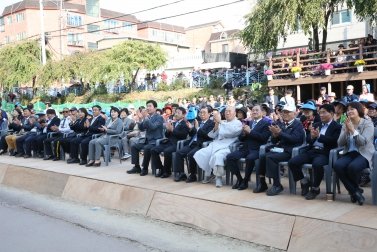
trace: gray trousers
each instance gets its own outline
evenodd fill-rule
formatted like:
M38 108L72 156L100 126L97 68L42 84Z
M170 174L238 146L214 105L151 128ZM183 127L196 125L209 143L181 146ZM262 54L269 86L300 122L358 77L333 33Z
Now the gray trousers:
M124 137L123 139L122 137L122 145L124 153L126 153L130 154L131 153L131 149L132 145L133 145L138 141L138 137L133 137L129 139L126 138L128 137Z
M106 138L98 138L91 140L89 143L89 152L88 156L90 160L100 159L103 150L104 144L105 146L108 142L108 139Z

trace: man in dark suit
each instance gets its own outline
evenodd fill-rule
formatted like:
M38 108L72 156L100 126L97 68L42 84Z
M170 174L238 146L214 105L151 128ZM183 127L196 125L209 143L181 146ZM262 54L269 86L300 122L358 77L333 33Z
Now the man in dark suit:
M93 135L103 133L100 129L105 123L105 119L101 115L101 107L98 105L93 105L92 110L93 118L85 122L84 128L88 129L85 134L79 137L74 138L70 143L70 149L71 159L67 159L67 164L78 163L81 165L86 165L87 163L88 147ZM79 144L81 148L80 156L81 162L78 158L78 154Z
M149 163L151 156L151 150L155 145L157 139L163 138L163 126L164 120L162 116L156 113L157 108L157 104L154 100L150 100L146 102L147 108L141 112L140 110L137 111L137 115L139 118L138 128L142 131L146 130L145 142L132 145L131 150L131 163L135 165L132 169L127 171L128 174L140 173L140 176L144 176L148 174L148 169ZM139 162L139 154L140 150L144 150L143 169L141 169Z
M188 183L192 182L197 181L196 170L196 162L193 157L196 152L202 147L203 142L213 140L208 135L209 132L212 131L215 125L214 121L209 119L211 115L212 109L210 106L208 106L201 108L200 113L201 124L195 118L194 125L189 122L186 123L189 130L189 136L192 138L188 145L182 148L176 152L176 156L174 166L174 172L178 172L178 175L173 180L177 182L184 180ZM190 175L188 178L184 171L184 157L188 157Z
M270 131L269 129L270 123L262 119L262 106L258 104L253 106L252 113L253 121L249 122L245 125L243 125L242 132L239 136L239 140L243 143L240 149L231 153L227 157L227 165L230 169L233 175L236 175L237 181L231 189L245 190L248 186L248 182L255 164L255 160L259 158L259 150L261 145L266 144L268 139L270 135ZM246 158L246 163L245 176L243 180L238 165L238 160L242 158Z
M265 97L265 102L270 106L268 107L272 110L274 110L275 106L279 103L278 97L275 95L274 94L274 90L273 88L269 88L269 95Z
M44 127L42 133L35 138L32 139L32 145L35 152L36 150L38 154L39 152L39 158L44 158L43 147L43 141L47 138L47 134L53 131L51 127L54 126L59 126L60 124L60 120L56 115L56 113L54 109L47 109L46 111L47 117L47 121L40 126Z
M301 122L295 119L296 106L288 104L283 106L282 115L284 123L280 127L276 125L269 126L270 131L272 132L271 141L273 144L277 144L271 151L261 155L259 159L260 163L258 169L260 184L252 191L255 193L265 192L268 188L265 180L265 176L273 179L273 186L267 193L268 196L274 196L284 190L284 189L280 182L280 177L278 164L280 162L287 161L291 158L292 150L293 148L301 145L303 141L304 131Z
M319 187L324 175L324 165L328 164L330 150L337 147L337 143L341 130L341 125L334 121L333 120L333 116L335 112L334 106L331 104L325 104L320 107L319 115L320 113L321 122L315 123L309 127L310 131L306 138L306 141L309 145L307 152L298 155L289 160L288 164L290 169L291 170L295 181L301 180L301 189L302 187L301 195L304 196L308 200L314 199L320 192ZM311 183L303 174L301 167L304 164L309 164L312 163L314 174L314 181L312 186Z
M152 161L156 168L159 169L159 173L156 174L156 177L166 178L171 175L172 155L173 152L176 152L177 144L178 141L183 140L187 138L189 132L189 128L188 128L184 119L186 112L185 108L179 107L175 110L174 119L177 121L172 124L166 121L166 128L165 137L167 138L164 143L154 147L151 150L151 155ZM163 166L159 154L164 151L164 164Z

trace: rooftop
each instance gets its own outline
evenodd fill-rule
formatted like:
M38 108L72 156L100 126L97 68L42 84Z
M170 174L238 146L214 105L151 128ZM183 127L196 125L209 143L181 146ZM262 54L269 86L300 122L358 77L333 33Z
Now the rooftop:
M224 31L213 33L212 33L210 38L209 41L220 40L221 35L224 33L226 33L228 37L240 31L239 29L233 29L231 30Z
M157 29L166 30L183 33L185 33L185 31L184 27L178 26L173 25L159 22L142 22L136 25L138 30L148 28L153 28Z
M209 26L214 26L218 24L222 24L220 25L224 26L221 21L213 21L215 22L206 23L193 26L191 26L185 29L188 30L196 29Z
M4 8L2 16L4 16L26 9L39 9L39 0L25 0L15 3ZM138 22L138 19L133 15L117 12L101 8L101 17L110 18L116 18L117 20ZM73 9L77 10L76 12L82 13L86 13L86 6L84 5L71 3L67 2L63 2L63 9ZM59 7L54 3L50 1L44 2L44 9L59 9ZM118 17L123 16L124 17Z

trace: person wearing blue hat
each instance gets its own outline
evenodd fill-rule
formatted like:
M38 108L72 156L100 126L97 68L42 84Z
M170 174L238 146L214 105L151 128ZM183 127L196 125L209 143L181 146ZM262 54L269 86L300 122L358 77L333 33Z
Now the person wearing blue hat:
M368 115L371 119L374 124L374 127L377 127L377 105L376 103L372 103L368 105Z
M303 126L303 129L308 132L305 133L309 134L310 133L309 129L310 125L311 125L314 123L320 122L320 118L317 112L317 109L314 102L312 101L308 101L308 102L301 106L302 112L303 110L303 114L300 119L300 120Z
M176 152L176 156L173 167L174 167L174 172L177 172L178 174L174 179L175 182L184 181L184 180L189 183L197 181L196 170L196 162L193 157L196 152L201 149L203 142L213 140L207 134L212 131L215 125L214 121L209 119L212 112L211 106L206 106L201 109L199 114L201 120L200 124L195 118L193 125L189 122L186 123L189 129L189 135L191 139L188 145L180 149ZM190 175L188 177L184 172L184 158L187 156L189 163L188 163ZM187 120L193 117L189 117L186 115Z

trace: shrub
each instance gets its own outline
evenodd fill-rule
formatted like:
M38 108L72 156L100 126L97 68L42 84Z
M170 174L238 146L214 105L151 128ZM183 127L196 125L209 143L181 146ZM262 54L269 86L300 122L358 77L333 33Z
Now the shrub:
M70 93L66 96L65 101L70 103L74 101L75 97L74 93Z
M166 83L162 83L162 81L159 85L158 83L158 87L157 91L165 91L163 92L169 91L169 88Z

